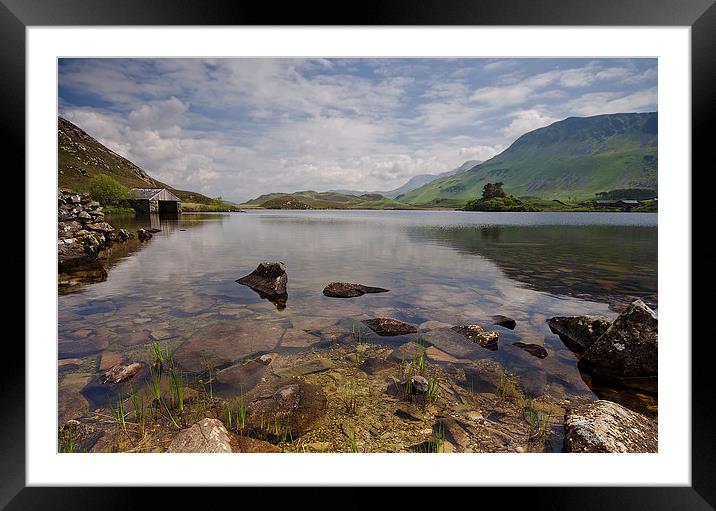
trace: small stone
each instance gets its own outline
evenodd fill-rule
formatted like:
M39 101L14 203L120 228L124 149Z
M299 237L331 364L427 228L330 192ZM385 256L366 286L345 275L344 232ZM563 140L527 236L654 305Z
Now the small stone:
M129 364L118 364L105 373L100 380L101 383L108 383L117 384L130 379L142 368L142 364L137 362Z
M452 330L473 342L478 344L483 347L493 350L497 350L497 345L499 338L499 332L493 331L487 331L476 325L462 325L453 327Z
M508 316L500 315L493 315L492 318L493 323L499 326L502 326L509 329L513 330L516 326L516 321Z
M405 335L418 332L417 328L413 325L408 324L392 318L375 318L373 319L365 320L361 321L374 332L380 336L392 336Z
M428 390L428 382L426 378L420 375L415 375L411 377L411 384L412 390L414 394L425 394Z

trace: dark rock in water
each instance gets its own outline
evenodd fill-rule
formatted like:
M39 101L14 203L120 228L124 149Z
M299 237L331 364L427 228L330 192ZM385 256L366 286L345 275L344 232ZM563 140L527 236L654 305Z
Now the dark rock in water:
M143 366L138 362L127 364L117 364L108 371L100 378L100 382L104 384L108 383L117 384L128 380L135 376Z
M129 232L125 229L119 229L118 233L115 236L115 241L122 242L123 242L134 237L134 234Z
M513 330L516 326L516 321L508 316L500 315L493 315L491 318L494 324Z
M425 394L428 390L428 382L426 378L420 375L415 375L410 377L411 381L410 387L413 394Z
M205 418L190 427L179 432L168 447L166 452L183 453L231 453L232 451L230 438L228 432L220 420L208 418Z
M547 357L548 353L546 349L542 346L537 344L528 344L520 342L514 342L513 345L520 348L534 356L538 358L543 359Z
M418 332L417 327L391 318L375 318L373 319L365 320L361 321L372 330L372 331L381 336L391 336L404 335Z
M287 380L283 379L276 383L267 391L274 391L266 396L266 390L250 402L247 408L247 423L248 429L258 436L279 440L284 436L295 438L300 436L314 428L325 413L327 401L321 387L298 380Z
M331 282L324 288L323 293L326 296L331 297L344 298L357 297L367 293L379 293L388 292L388 289L367 286L360 284L337 282Z
M152 233L144 229L139 229L137 232L137 236L139 240L144 241L148 240L152 238Z
M658 370L658 321L656 313L640 300L635 300L625 312L620 315L602 335L589 346L578 363L580 369L605 378L618 380L634 378L656 377Z
M557 334L560 338L570 350L580 353L587 349L591 344L609 328L611 322L608 318L600 316L575 316L573 317L552 317L547 320L548 325L553 333Z
M499 332L493 331L487 331L476 325L462 325L453 327L452 330L473 342L488 349L495 350L497 349L497 345L499 338Z
M189 371L199 371L206 370L207 366L212 367L241 360L254 353L270 351L276 347L285 330L279 325L246 319L243 320L228 320L215 322L198 329L180 346L174 352L173 357L178 364Z
M616 403L609 401L600 400L595 402L582 404L567 411L565 415L565 423L564 452L594 453L599 452L616 453L639 452L658 452L658 436L657 421L632 411Z
M150 228L145 230L149 232L150 233L157 233L162 231L162 229L156 228Z
M241 278L235 281L241 284L246 285L258 293L261 298L268 299L277 306L279 310L285 308L287 297L287 274L283 262L270 261L260 263L252 273Z

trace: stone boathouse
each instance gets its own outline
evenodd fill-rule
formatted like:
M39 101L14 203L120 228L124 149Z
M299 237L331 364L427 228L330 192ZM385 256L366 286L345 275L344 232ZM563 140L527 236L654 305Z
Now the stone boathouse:
M173 213L177 214L182 212L181 200L176 196L164 188L134 188L131 192L132 197L130 200L132 206L136 211L144 213Z

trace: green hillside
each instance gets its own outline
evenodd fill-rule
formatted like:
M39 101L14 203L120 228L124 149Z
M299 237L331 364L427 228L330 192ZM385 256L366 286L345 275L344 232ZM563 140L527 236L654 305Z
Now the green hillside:
M58 117L58 180L60 188L66 188L79 192L87 192L91 178L99 174L107 174L129 188L166 188L179 197L184 202L202 204L211 204L213 199L195 192L178 190L153 178L143 170L125 158L107 148L80 128L62 117Z
M596 193L615 189L642 188L657 190L657 172L658 154L657 135L658 113L652 112L601 115L583 118L572 117L522 135L507 149L495 157L464 172L436 180L401 196L400 201L415 205L431 205L460 206L469 200L480 196L485 183L501 181L507 194L519 197L528 196L549 199L576 201L594 198Z
M246 203L248 205L263 207L269 209L412 209L412 206L384 197L378 194L367 194L356 196L333 192L300 191L292 193L274 193L262 195Z

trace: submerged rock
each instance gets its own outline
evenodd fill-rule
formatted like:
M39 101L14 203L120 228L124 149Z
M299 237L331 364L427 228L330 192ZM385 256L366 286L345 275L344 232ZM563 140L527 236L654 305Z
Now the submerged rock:
M208 418L205 418L190 427L179 432L175 438L173 439L166 452L183 453L232 453L230 438L228 432L220 420Z
M276 347L284 332L284 328L277 324L245 319L243 320L225 320L212 323L197 330L180 346L174 351L174 360L184 368L190 371L201 371L207 368L244 359L248 356L258 352L272 351Z
M459 326L456 326L451 329L455 332L458 333L473 342L488 349L495 350L497 349L497 345L499 338L499 332L493 331L488 331L483 329L477 325L463 325Z
M327 401L324 393L321 387L298 380L284 380L276 383L269 391L274 391L266 396L267 390L251 401L247 408L247 427L256 434L276 440L281 439L284 435L295 438L304 434L314 428L325 413Z
M609 328L611 322L608 318L600 316L576 316L574 317L552 317L547 320L548 325L553 333L557 334L567 347L573 351L580 353L587 349L591 344Z
M502 315L493 315L491 319L495 325L501 326L513 330L516 326L516 321L508 316Z
M362 296L367 293L382 293L390 291L383 288L366 286L361 284L338 282L331 282L324 288L323 293L324 295L329 297L346 298Z
M237 280L238 283L249 286L256 291L264 294L268 296L273 296L282 295L287 293L287 274L283 262L270 261L260 263L253 272Z
M262 379L266 374L268 370L267 366L261 362L254 360L249 361L249 362L232 366L221 370L216 373L216 379L219 383L230 386L234 389L240 390L246 392L254 388Z
M108 371L100 378L100 382L104 384L108 383L117 384L128 380L135 376L143 366L138 361L130 364L117 364Z
M372 319L361 321L374 332L380 336L391 336L404 335L418 332L417 327L391 318L376 318Z
M594 453L599 452L616 453L639 452L658 452L658 431L656 421L645 416L632 411L616 403L609 401L600 400L592 403L586 403L573 408L565 413L565 424L564 451L569 452Z
M546 349L542 346L537 344L530 344L519 342L514 342L513 345L525 351L538 358L543 359L547 357L548 353Z
M658 320L656 314L642 300L635 300L611 325L605 332L586 349L578 364L579 368L588 372L608 379L653 378L657 376L658 368Z

